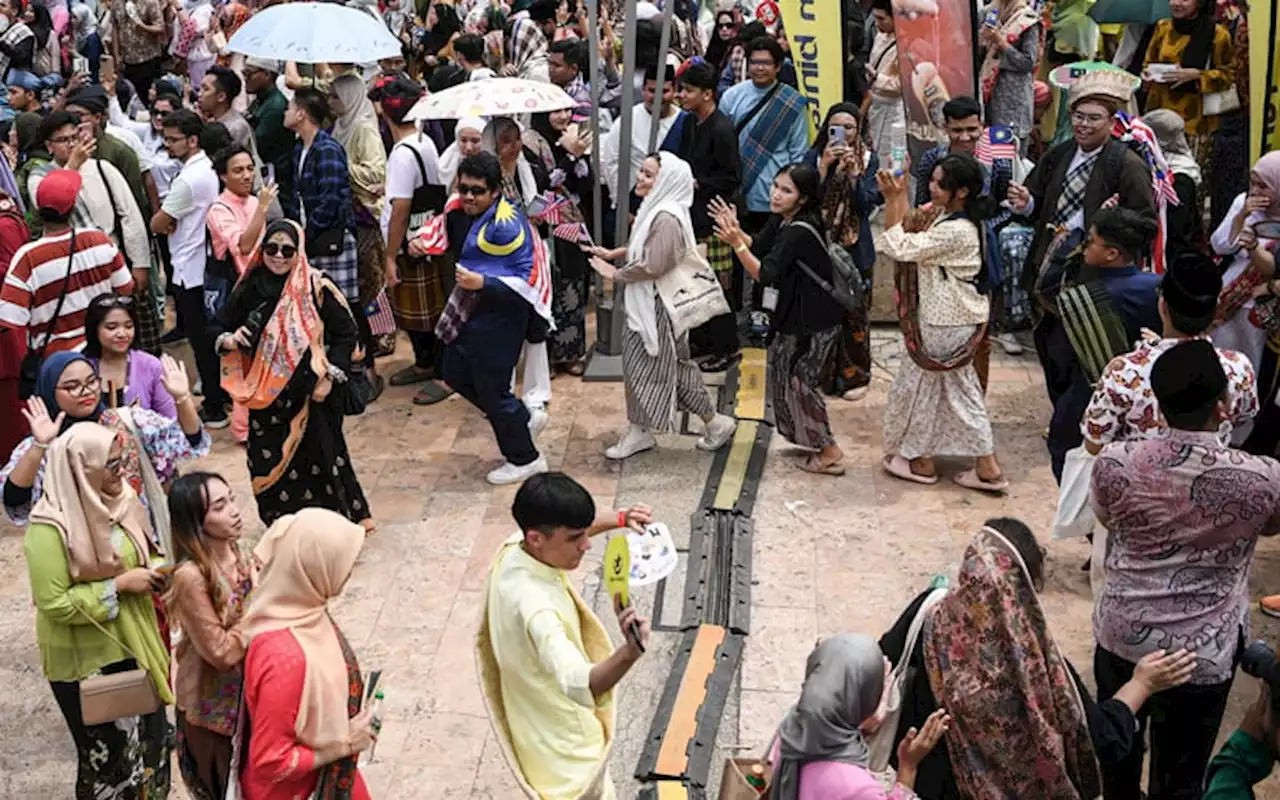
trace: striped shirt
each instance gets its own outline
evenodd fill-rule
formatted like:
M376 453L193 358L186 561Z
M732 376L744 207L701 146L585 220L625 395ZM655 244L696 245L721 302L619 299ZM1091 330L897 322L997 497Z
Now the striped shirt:
M67 276L70 236L68 232L47 236L25 245L16 252L0 292L0 326L27 329L31 349L39 348L44 342ZM97 229L77 229L74 255L67 293L57 320L53 326L53 339L47 348L48 353L79 349L85 342L84 321L90 302L99 295L113 293L130 294L133 288L132 276L119 252L107 234Z

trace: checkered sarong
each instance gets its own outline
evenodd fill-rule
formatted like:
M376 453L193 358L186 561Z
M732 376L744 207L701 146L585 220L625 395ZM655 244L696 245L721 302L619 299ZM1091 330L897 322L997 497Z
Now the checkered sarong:
M1069 171L1065 178L1062 192L1059 197L1053 218L1052 224L1058 226L1063 225L1077 213L1082 210L1086 191L1093 169L1099 158L1095 155L1082 161Z
M342 252L333 256L308 256L311 266L323 272L339 289L350 303L358 305L359 295L358 257L356 236L348 229L344 234Z
M161 350L160 340L162 333L162 325L157 307L149 289L137 292L135 296L136 336L138 349L156 356L160 356Z
M401 253L397 258L399 284L387 289L397 326L407 331L432 332L446 304L454 279L454 263L452 258L446 254L425 258L411 258Z
M712 270L718 273L732 270L734 261L732 248L726 243L712 235L701 239L698 244L705 244L707 248L707 258Z

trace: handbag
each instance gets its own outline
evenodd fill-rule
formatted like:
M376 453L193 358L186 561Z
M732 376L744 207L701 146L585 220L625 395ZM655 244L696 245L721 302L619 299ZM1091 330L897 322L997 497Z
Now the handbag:
M655 282L656 289L671 320L674 334L677 338L715 318L729 313L730 309L719 281L706 258L702 256L696 246L687 249L675 266Z
M68 263L61 290L52 316L47 324L44 341L39 349L29 349L21 360L19 368L19 398L25 400L35 394L40 369L47 349L53 337L54 331L70 285L70 279L73 268L76 249L75 238L75 229L72 225L70 238Z
M889 769L890 760L897 744L897 732L902 711L904 688L914 676L914 669L909 664L929 611L946 596L947 590L944 586L934 589L926 598L918 610L910 626L898 664L891 671L886 687L886 713L880 726L874 734L869 736L870 754L867 768L874 773L882 773Z
M81 680L79 684L82 722L87 726L103 724L124 718L150 714L161 708L161 701L151 677L146 670L136 667L130 670L94 676ZM77 611L84 615L91 623L118 645L137 663L137 655L87 613L78 607Z
M1217 92L1205 93L1202 97L1202 116L1217 116L1231 112L1241 110L1242 104L1236 86L1233 82L1226 89ZM1211 53L1204 67L1206 71L1212 67L1212 55Z
M346 230L343 226L326 230L306 241L306 253L309 258L322 257L331 257L339 255L343 252Z
M1097 521L1090 504L1091 476L1095 458L1083 445L1067 451L1065 457L1056 512L1053 525L1053 539L1060 539L1082 537L1092 532Z

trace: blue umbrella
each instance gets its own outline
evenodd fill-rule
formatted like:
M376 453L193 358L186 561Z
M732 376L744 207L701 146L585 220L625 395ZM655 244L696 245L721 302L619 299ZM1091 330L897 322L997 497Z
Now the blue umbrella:
M1171 12L1168 0L1097 0L1088 13L1098 24L1115 24L1124 23L1153 24L1162 19L1171 18Z

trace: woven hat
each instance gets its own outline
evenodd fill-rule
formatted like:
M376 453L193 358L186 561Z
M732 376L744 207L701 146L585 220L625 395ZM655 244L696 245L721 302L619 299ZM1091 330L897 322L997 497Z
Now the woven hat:
M1080 102L1090 97L1103 97L1123 107L1132 99L1138 78L1127 71L1116 69L1091 69L1086 71L1071 83L1068 94L1069 107L1073 108Z

